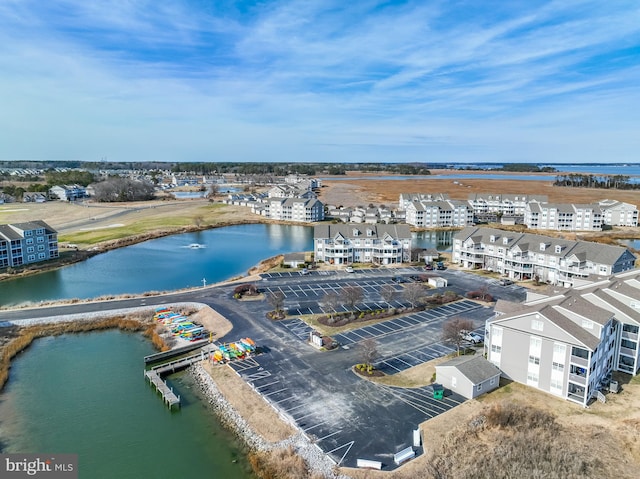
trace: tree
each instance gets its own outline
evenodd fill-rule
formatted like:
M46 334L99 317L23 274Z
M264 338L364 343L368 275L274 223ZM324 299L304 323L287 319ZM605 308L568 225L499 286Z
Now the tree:
M406 286L403 292L403 298L410 302L413 308L424 298L426 291L425 287L419 283L411 283Z
M210 184L208 192L206 196L208 198L212 198L219 194L219 188L217 184Z
M334 292L331 292L326 294L323 298L323 303L326 307L331 308L331 312L329 313L329 317L333 319L333 315L336 311L341 302L338 294Z
M282 311L284 306L285 296L281 291L276 291L268 295L267 299L269 303L273 308L276 314L278 314Z
M349 311L353 311L355 304L362 301L364 297L364 293L362 288L358 286L346 286L342 288L342 292L341 296L344 302L348 307Z
M196 226L196 227L200 228L204 220L203 216L199 215L196 215L193 219L193 221Z
M367 338L360 342L360 351L362 362L366 365L369 372L373 369L373 362L377 359L378 355L377 343L375 339L371 337L372 338Z
M93 185L95 193L94 200L101 202L122 202L148 200L153 199L155 190L153 184L148 181L144 181L132 180L127 178L113 177L101 182L96 183Z
M443 323L442 330L442 340L450 343L456 346L458 357L460 354L460 347L464 340L461 333L464 331L469 331L473 330L474 326L471 320L459 317L453 317Z
M390 304L389 303L395 299L397 293L395 289L392 285L388 284L381 287L380 294L381 296L388 306L390 306Z

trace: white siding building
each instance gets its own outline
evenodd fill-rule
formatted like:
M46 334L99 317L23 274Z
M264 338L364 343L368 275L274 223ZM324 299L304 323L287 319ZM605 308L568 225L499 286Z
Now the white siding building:
M315 225L314 230L314 248L315 260L333 264L370 263L383 265L404 263L411 261L411 231L407 225L357 224L332 224L330 225Z
M616 275L610 278L576 288L564 294L546 297L539 296L523 304L498 301L496 308L496 316L487 321L485 335L485 350L488 359L500 369L504 377L586 406L600 391L607 387L612 370L636 375L640 367L640 347L638 336L640 325L640 272L634 270Z
M497 272L516 280L537 279L541 281L568 287L575 286L586 280L592 275L602 277L633 269L636 257L625 248L583 241L573 241L539 235L506 231L490 228L468 227L454 234L452 261L470 269L483 269Z

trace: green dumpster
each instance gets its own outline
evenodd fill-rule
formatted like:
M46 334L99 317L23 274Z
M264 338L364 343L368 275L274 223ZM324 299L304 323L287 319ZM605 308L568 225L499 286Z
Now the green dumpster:
M442 400L443 398L444 392L444 388L442 385L434 384L433 387L433 398L435 399Z

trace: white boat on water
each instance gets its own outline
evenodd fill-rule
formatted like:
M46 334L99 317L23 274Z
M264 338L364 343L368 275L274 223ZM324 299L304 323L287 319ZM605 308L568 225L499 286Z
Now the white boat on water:
M197 243L193 243L188 246L191 249L197 249L206 248L206 245Z

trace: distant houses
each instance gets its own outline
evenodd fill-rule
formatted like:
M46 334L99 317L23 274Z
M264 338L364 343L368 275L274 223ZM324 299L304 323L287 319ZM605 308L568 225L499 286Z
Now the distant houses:
M82 199L88 197L86 188L80 185L74 184L76 185L58 185L54 186L49 189L49 193L50 197L59 199L65 201L74 201L78 199Z
M518 280L535 279L539 281L570 287L589 281L596 277L606 277L616 273L633 269L636 258L627 248L583 241L574 241L534 234L513 232L481 227L466 227L454 235L452 261L468 269L481 269L498 272L512 279Z
M622 273L568 290L547 295L533 294L524 304L498 301L495 308L496 315L487 321L485 335L485 350L488 360L501 370L504 377L585 406L600 393L611 387L611 374L614 370L636 376L640 368L640 272L636 270Z
M42 220L22 223L6 224L0 224L0 268L13 267L44 261L59 257L58 248L57 232Z
M314 226L314 250L315 260L337 265L348 265L354 263L370 263L382 265L390 265L411 261L411 232L409 226L405 225L359 224L323 224Z

